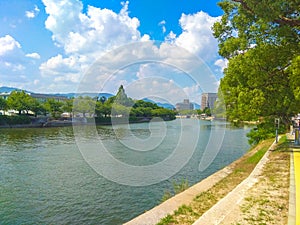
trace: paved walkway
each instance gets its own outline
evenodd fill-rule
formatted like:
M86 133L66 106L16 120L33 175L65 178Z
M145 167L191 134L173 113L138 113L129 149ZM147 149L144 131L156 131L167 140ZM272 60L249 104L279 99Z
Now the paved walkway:
M294 158L294 167L295 185L295 204L296 208L295 217L295 223L296 225L300 225L300 151L298 150L294 150L293 154Z
M198 220L193 223L193 225L215 225L220 224L227 220L235 210L235 206L239 204L245 197L246 192L256 183L258 182L258 178L261 173L264 166L267 162L270 151L267 151L249 176L237 186L229 193L212 207L201 216ZM269 150L273 148L276 143L274 141Z
M295 192L296 194L295 185L295 178L294 171L295 173L294 166L294 156L293 151L290 156L290 180L289 197L289 204L288 225L295 225L296 209L296 203Z
M292 147L291 159L290 160L290 185L289 206L289 210L288 225L300 225L300 148L294 148ZM294 135L288 134L287 133L287 137L292 143L294 139Z

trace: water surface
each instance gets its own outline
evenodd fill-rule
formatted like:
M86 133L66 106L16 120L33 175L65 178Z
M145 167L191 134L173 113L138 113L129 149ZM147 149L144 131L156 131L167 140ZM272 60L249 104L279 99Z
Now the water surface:
M165 190L172 190L172 182L187 179L190 185L194 184L227 165L241 156L248 150L249 146L247 142L246 133L250 130L246 128L234 128L223 122L217 122L200 121L201 130L197 146L191 159L176 175L165 181L148 186L136 187L121 185L108 180L96 173L84 160L75 142L72 127L36 129L0 129L0 224L121 224L159 204ZM130 133L126 126L121 125L115 130L110 126L97 126L99 136L112 155L117 159L129 164L138 165L149 165L163 160L171 154L178 140L181 124L179 120L167 122L167 135L161 145L155 150L146 152L130 151L120 143L118 139L126 139L130 141L133 136L146 139L150 135L149 124L130 124ZM226 129L225 137L220 150L212 164L204 172L199 172L198 167L212 129ZM200 126L196 122L191 125L191 120L181 120L183 124L188 122L190 129L190 135L195 135L193 126ZM85 134L88 141L88 127Z

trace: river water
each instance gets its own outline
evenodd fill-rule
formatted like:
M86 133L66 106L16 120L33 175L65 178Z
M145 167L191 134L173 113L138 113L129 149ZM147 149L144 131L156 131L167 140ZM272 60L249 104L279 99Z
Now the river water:
M191 157L187 164L174 175L166 180L145 186L133 186L121 184L105 178L97 173L85 160L76 142L72 127L36 129L0 129L0 224L121 224L129 220L160 203L164 191L173 189L173 182L179 182L183 179L188 180L189 185L195 184L243 155L249 148L246 135L250 128L241 128L231 127L228 123L215 121L211 122L187 119L166 122L167 133L162 143L158 146L156 151L151 151L131 153L122 151L126 148L118 139L130 140L134 137L145 139L150 135L149 124L145 123L139 124L131 124L129 133L127 125L119 125L116 130L111 126L98 126L97 131L101 140L115 158L129 164L144 165L152 164L162 160L168 156L176 146L180 135L180 128L184 124L188 125L184 132L191 136L199 135L199 139ZM212 163L204 171L199 171L199 163L205 151L217 152L212 149L206 149L209 137L214 129L225 131L224 138L222 145ZM201 127L200 133L195 133L195 129ZM223 137L212 137L219 141ZM160 126L160 122L156 122L156 126Z

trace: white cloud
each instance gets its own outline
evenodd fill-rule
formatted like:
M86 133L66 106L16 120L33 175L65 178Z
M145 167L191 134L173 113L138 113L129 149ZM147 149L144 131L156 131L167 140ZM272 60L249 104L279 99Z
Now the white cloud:
M117 85L122 84L128 86L138 80L151 78L157 74L162 76L167 81L160 83L150 82L153 88L157 88L157 91L163 91L170 90L167 94L175 98L179 95L167 88L171 85L170 81L179 85L185 94L191 95L193 100L199 97L195 94L199 89L196 84L192 84L190 80L171 69L172 65L177 65L186 72L202 78L208 90L212 90L209 77L211 73L204 63L195 63L199 59L190 55L185 49L208 62L213 64L217 67L221 67L221 62L217 53L218 49L217 42L212 33L211 26L220 18L212 17L202 11L192 15L182 14L179 22L183 32L177 35L171 31L160 46L156 46L153 42L144 42L150 40L150 35L141 35L138 29L140 24L139 18L130 17L128 13L129 2L124 2L121 11L117 13L109 9L103 9L90 6L83 13L83 4L77 0L43 0L48 17L45 23L45 27L52 32L52 38L56 45L64 49L64 53L53 57L41 64L39 68L43 79L47 79L51 83L50 88L74 90L79 82L86 82L87 91L98 91L100 86L110 77L111 82L106 85L107 91L114 92ZM155 66L149 64L140 66L137 70L131 69L126 70L124 77L121 72L114 74L126 62L133 63L146 57L150 60L159 60L165 65ZM91 75L91 77L82 77L94 61L103 56L103 61ZM118 53L109 51L136 41L142 41L147 44L136 47L122 48ZM166 32L166 21L162 20L158 25L162 27L162 32ZM174 44L183 48L174 48L167 43ZM137 88L136 94L143 92L142 88ZM193 65L197 64L197 68Z
M21 47L21 46L14 38L9 35L7 35L3 37L0 37L0 56L2 56L12 52L19 51L19 50Z
M164 33L166 32L166 25L165 27L166 21L165 20L161 20L163 21L159 22L159 26L161 26L163 34Z
M43 63L40 65L40 69L42 73L42 76L50 76L66 74L79 72L80 70L80 64L79 64L77 59L74 57L63 58L62 55L59 54L59 55L50 58L47 62Z
M62 46L67 54L93 54L97 58L101 52L105 51L112 48L126 44L130 42L149 38L149 36L142 37L138 29L140 23L138 19L134 17L132 19L128 14L128 2L124 3L123 7L119 13L116 13L108 9L100 9L89 5L86 13L82 13L83 7L81 1L62 0L43 0L46 12L49 15L45 23L47 29L53 33L52 37L58 46Z
M93 91L102 91L114 93L118 85L123 84L129 96L140 99L145 97L154 96L176 104L186 98L200 103L200 87L207 92L213 92L218 89L215 87L216 79L205 63L202 62L199 58L182 48L165 43L158 46L150 42L142 42L122 47L121 49L116 49L106 54L102 57L90 68L81 81L79 89L79 92Z
M201 95L202 91L200 85L198 84L194 84L196 85L188 86L183 88L184 92L189 96L189 100L192 102L200 103L201 101Z
M195 54L206 61L210 61L217 57L218 45L217 40L213 36L211 27L212 27L214 23L221 19L218 17L211 17L206 13L201 11L192 15L188 15L182 14L182 15L179 21L180 25L183 30L183 32L176 38L175 43L180 46L186 49Z
M30 19L35 18L38 14L40 10L39 9L36 5L35 5L33 10L29 11L27 11L25 12L25 16Z
M34 12L32 11L26 11L25 14L27 18L34 18L35 16Z
M154 99L160 99L161 102L166 102L170 103L174 105L178 102L184 100L182 99L189 98L189 97L179 85L175 83L174 84L173 80L169 80L162 77L145 77L147 78L140 79L133 82L132 82L126 86L125 85L126 92L128 95L135 99L141 99L145 98Z
M25 57L28 57L34 59L40 59L40 55L37 53L30 53L25 55L27 56Z
M21 48L21 46L19 42L9 35L7 35L3 37L0 37L0 73L9 73L9 71L13 72L18 71L25 70L26 58Z
M33 82L34 85L37 85L41 82L39 80L35 79Z
M171 32L165 37L165 41L168 43L175 43L176 39L176 35L173 31L169 31Z
M65 55L58 55L49 59L48 61L43 63L39 68L42 76L47 77L52 76L54 82L64 81L68 81L76 82L75 77L78 83L84 72L94 61L108 51L117 47L136 41L146 41L150 39L149 35L141 35L138 29L140 22L136 17L131 18L128 14L128 6L129 2L122 3L123 7L119 13L114 12L109 9L101 9L88 5L86 13L83 13L83 5L80 1L74 0L43 0L48 17L45 23L46 28L52 32L52 38L56 45L63 48Z
M228 60L226 59L219 59L215 61L214 65L220 68L221 71L223 72L226 67L227 69L228 64Z
M19 42L9 35L7 35L3 37L0 37L0 80L5 81L5 85L10 86L16 86L21 88L22 87L24 83L28 82L28 78L25 76L26 68L28 62L26 59L25 55L22 50Z

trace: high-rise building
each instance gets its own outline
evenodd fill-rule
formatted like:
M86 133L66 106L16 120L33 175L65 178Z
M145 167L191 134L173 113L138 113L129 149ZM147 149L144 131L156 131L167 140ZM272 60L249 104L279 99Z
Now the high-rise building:
M194 105L188 101L190 100L188 99L184 99L183 102L179 103L176 104L176 110L192 110L194 109Z
M210 109L214 108L215 101L217 100L217 93L202 93L201 104L201 110L202 110L206 108L210 108Z

